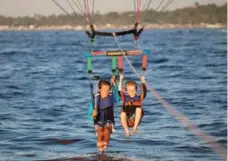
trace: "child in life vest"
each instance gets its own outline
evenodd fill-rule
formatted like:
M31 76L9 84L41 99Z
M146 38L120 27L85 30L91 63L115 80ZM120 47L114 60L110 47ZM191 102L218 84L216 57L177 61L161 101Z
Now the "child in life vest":
M92 116L94 120L95 128L97 139L97 147L100 152L102 152L106 149L107 149L109 142L111 133L114 131L114 95L110 92L111 88L111 85L109 81L104 80L100 80L98 85L99 91L94 97L95 101L93 102L95 102L94 106L95 106L93 111ZM111 80L113 86L114 84L115 86L115 77L113 76Z
M126 93L124 92L122 88L123 74L120 74L119 89L119 90L123 104L120 116L121 122L122 125L125 131L125 134L127 137L130 136L130 132L129 128L132 128L134 133L137 133L137 129L140 123L143 116L142 102L146 96L146 90L147 92L146 85L145 77L141 75L141 91L140 95L137 95L137 83L133 81L128 81L125 83L125 87Z

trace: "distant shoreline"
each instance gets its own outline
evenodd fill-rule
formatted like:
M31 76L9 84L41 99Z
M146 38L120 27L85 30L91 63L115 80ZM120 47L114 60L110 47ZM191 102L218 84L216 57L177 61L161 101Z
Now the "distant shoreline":
M84 30L84 26L79 26L81 25L75 26L68 25L60 26L36 26L32 25L26 26L10 26L4 25L6 26L0 25L0 31L34 31L57 30L71 30L82 31ZM146 25L146 29L174 29L193 28L224 28L227 26L224 24L219 24L221 23L213 24L201 23L199 24L158 24L148 24ZM131 25L115 25L107 24L105 25L95 26L96 29L121 29L123 30L132 29L133 26Z

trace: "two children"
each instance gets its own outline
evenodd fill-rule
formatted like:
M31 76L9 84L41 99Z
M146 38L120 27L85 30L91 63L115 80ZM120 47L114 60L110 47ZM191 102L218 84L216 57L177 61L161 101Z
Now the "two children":
M111 134L114 128L114 104L115 100L114 95L115 92L110 92L112 86L116 86L114 75L109 83L109 81L101 80L99 82L99 92L94 96L95 101L94 108L92 115L94 119L95 129L97 137L97 147L100 152L104 151L108 146ZM121 73L120 75L119 88L119 92L121 96L123 104L120 116L122 125L125 131L125 135L129 137L130 133L129 128L133 127L133 133L137 133L138 124L139 125L143 115L142 102L146 95L145 77L143 75L141 78L142 85L141 86L141 93L138 97L137 92L137 86L136 82L132 81L127 81L125 85L126 92L125 94L122 88L123 75Z

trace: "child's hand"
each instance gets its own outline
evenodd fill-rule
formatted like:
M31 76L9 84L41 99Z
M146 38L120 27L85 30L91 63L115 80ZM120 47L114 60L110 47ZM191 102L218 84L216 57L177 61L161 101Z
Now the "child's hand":
M123 74L120 74L119 77L121 81L122 81L124 77Z
M146 83L145 76L141 76L141 81L142 83Z
M112 129L112 133L115 133L116 131L114 127Z
M92 113L92 118L95 119L96 119L97 115L98 115L97 110L94 109Z

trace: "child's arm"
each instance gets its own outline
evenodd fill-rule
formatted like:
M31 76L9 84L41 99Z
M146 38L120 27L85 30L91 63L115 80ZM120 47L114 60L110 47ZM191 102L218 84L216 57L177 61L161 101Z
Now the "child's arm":
M95 120L98 114L98 100L99 94L97 94L99 93L95 94L94 99L94 105L92 114L92 118Z
M119 79L119 85L118 88L119 86L119 91L122 91L122 86L123 78L123 74L120 74L119 77L120 81Z
M145 98L147 94L146 81L144 76L141 76L141 92L140 97L141 101Z
M119 95L121 96L122 102L124 99L124 94L122 89L122 85L123 79L124 78L122 73L121 75L120 73L119 78L120 78L119 83L118 89L119 91Z
M112 96L112 102L113 114L112 123L113 121L112 132L116 131L115 130L114 128L115 124L115 120L114 117L115 119L114 114L114 103L118 102L118 96L115 94L118 93L118 88L116 84L116 80L115 76L112 76L111 78L111 82L112 94L111 98Z
M111 80L112 86L112 92L113 102L114 100L113 104L116 103L118 103L120 100L120 95L118 91L118 85L117 87L115 76L112 76Z
M111 78L111 82L112 86L115 86L116 85L116 81L115 76L112 76Z

